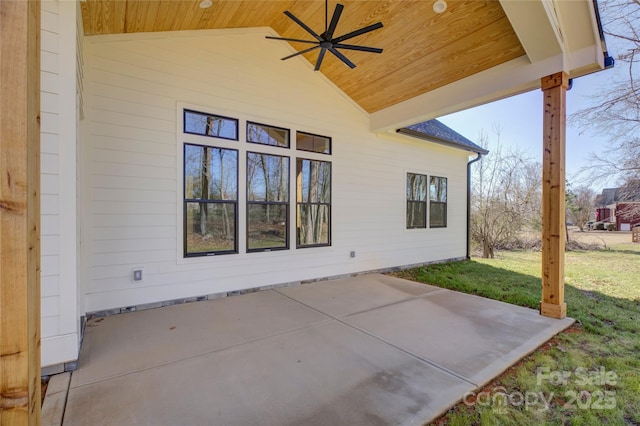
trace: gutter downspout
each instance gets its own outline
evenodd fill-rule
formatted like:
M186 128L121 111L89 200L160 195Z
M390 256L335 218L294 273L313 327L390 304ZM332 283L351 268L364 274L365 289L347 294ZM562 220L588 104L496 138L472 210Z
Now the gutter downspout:
M467 167L467 231L466 254L466 259L470 261L470 251L471 229L471 174L471 165L476 162L482 158L482 153L476 153L478 154L476 158L468 162Z

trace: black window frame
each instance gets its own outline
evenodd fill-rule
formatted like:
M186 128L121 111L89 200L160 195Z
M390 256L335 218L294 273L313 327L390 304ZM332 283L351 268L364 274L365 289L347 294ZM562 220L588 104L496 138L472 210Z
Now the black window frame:
M239 199L239 169L240 153L238 149L227 148L188 142L183 142L183 181L182 185L183 199L183 257L187 258L213 256L231 254L238 254L238 237ZM187 184L185 155L187 145L213 149L221 149L236 152L236 189L235 200L207 200L187 198L186 195L186 182ZM231 204L235 205L234 214L234 248L231 250L225 250L198 252L189 253L187 246L187 214L188 216L187 207L188 203L225 204Z
M186 134L196 135L200 136L213 138L226 140L239 141L239 120L235 118L231 117L224 116L217 114L208 113L191 109L185 108L183 111L183 133ZM186 125L187 119L187 113L199 114L199 115L219 118L235 122L235 138L205 134L187 131Z
M425 174L409 172L407 172L406 179L406 210L405 215L406 229L426 229L428 226L428 201L429 193L428 195L429 187L428 188L429 180L429 176ZM419 200L409 199L409 194L408 190L409 178L410 175L414 175L425 179L425 185L426 191L425 195L424 200ZM423 226L409 226L408 216L410 209L410 205L415 205L423 205Z
M448 178L441 176L429 176L429 228L446 228L448 221ZM445 181L445 201L443 202L435 200L432 200L431 181L433 179L438 179L440 182ZM443 206L443 225L432 225L433 215L431 211L434 204Z
M332 244L332 209L333 187L333 165L331 161L313 159L311 158L296 157L296 181L295 185L296 189L296 248L300 249L320 247L330 247ZM328 203L315 203L298 201L298 178L297 180L298 172L298 161L314 161L329 164L329 199ZM300 244L300 228L301 230L299 207L302 205L326 205L328 210L327 215L327 243L317 244Z
M296 150L315 153L325 155L332 155L332 137L301 131L296 131ZM329 144L329 148L328 152L322 152L311 150L303 149L298 147L298 134L300 134L314 137L318 137L328 139Z
M246 235L246 253L266 252L288 250L290 249L290 215L291 193L291 181L290 177L291 167L291 157L287 155L281 155L262 152L250 151L246 151L246 168L245 172L248 173L249 167L249 155L251 154L264 155L285 158L288 160L287 173L287 187L288 199L286 202L266 201L249 201L249 178L247 174L245 181L246 203L246 225L245 229ZM249 245L249 219L250 221L249 208L250 205L284 205L286 213L285 236L285 247L272 247L250 248ZM265 146L274 146L272 145L267 145L261 144Z
M291 131L290 129L272 125L253 121L248 121L247 119L245 128L246 132L245 138L247 143L255 144L259 145L279 148L290 149L291 145ZM250 125L254 125L261 126L278 130L282 130L286 131L287 137L287 146L275 145L269 144L257 141L253 141L249 139L249 129Z

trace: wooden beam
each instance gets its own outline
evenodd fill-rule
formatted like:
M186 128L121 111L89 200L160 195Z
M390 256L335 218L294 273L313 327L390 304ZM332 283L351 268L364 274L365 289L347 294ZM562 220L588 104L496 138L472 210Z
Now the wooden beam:
M40 191L40 1L36 0L0 1L0 425L35 425L40 424Z
M566 112L566 93L568 86L568 76L564 71L540 79L544 97L543 136L543 174L542 197L542 300L540 306L540 311L542 315L560 319L566 317L566 304L564 300L564 268L565 246L565 156Z

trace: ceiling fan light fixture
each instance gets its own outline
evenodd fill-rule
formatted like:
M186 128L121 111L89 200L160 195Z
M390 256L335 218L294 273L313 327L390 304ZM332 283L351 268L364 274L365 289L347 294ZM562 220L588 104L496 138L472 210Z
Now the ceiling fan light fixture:
M199 8L204 9L206 9L212 6L213 4L212 0L202 0L199 4Z
M444 0L438 0L434 2L433 7L434 12L440 14L444 12L447 8L447 2Z

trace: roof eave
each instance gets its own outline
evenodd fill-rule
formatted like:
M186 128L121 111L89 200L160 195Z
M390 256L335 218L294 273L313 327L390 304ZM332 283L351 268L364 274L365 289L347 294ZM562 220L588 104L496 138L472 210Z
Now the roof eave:
M424 134L407 128L396 129L397 133L423 140L467 151L483 155L489 154L489 151L484 149L480 147L475 148L453 141L451 141Z

